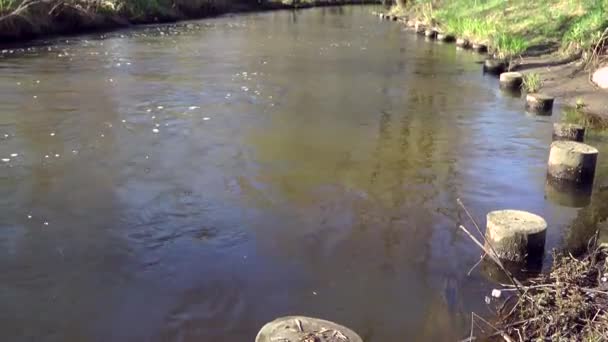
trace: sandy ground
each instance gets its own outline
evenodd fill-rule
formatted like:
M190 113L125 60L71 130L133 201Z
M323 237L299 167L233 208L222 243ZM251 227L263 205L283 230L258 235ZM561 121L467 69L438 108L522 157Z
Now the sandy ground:
M590 72L583 70L582 62L579 60L569 62L561 57L553 55L547 55L536 57L527 57L520 61L514 69L523 73L535 72L542 76L543 86L539 92L555 97L556 104L559 104L574 107L578 99L581 99L584 104L584 110L587 112L608 117L608 90L601 90L590 81Z

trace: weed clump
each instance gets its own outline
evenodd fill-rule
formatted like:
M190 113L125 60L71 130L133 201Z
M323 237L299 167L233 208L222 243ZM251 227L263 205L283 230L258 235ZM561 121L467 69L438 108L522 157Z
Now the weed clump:
M523 75L523 79L522 88L525 92L530 93L535 93L539 91L542 87L543 83L541 76L537 73L527 73Z

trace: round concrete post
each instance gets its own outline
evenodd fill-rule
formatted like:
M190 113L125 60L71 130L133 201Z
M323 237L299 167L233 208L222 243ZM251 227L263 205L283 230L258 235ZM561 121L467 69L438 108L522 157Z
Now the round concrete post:
M300 342L304 341L325 342L343 341L346 342L363 342L362 338L350 329L332 322L320 319L301 316L287 316L275 320L266 324L259 332L254 342Z
M484 72L489 73L495 75L499 75L504 72L507 68L506 62L502 60L494 59L486 59L484 62L484 66L483 68Z
M472 45L472 49L477 52L480 53L486 53L488 50L487 46L485 44L477 43L473 43Z
M577 124L565 123L553 123L553 140L555 141L562 140L566 140L580 142L584 142L585 128L582 126Z
M459 47L466 49L470 48L471 46L470 41L464 38L458 38L456 41L456 46Z
M426 31L426 28L423 23L417 22L414 27L416 33L424 35Z
M512 90L516 90L520 89L523 82L523 76L521 73L515 72L505 72L500 74L500 78L499 82L501 88L506 89Z
M441 42L445 42L448 43L456 41L454 36L450 34L438 33L437 36L437 40Z
M546 95L535 93L531 93L526 95L526 108L530 111L538 113L550 113L552 110L554 102L554 98Z
M424 34L426 38L435 39L437 36L437 31L435 29L429 28L427 29L426 29Z
M487 227L485 236L488 244L493 248L499 258L502 259L517 262L528 261L542 255L544 250L547 225L546 221L542 217L528 212L516 210L501 210L491 212L487 214Z
M556 141L551 144L548 166L548 175L558 181L573 183L579 185L589 185L593 184L598 154L598 150L591 146L579 142L569 141Z

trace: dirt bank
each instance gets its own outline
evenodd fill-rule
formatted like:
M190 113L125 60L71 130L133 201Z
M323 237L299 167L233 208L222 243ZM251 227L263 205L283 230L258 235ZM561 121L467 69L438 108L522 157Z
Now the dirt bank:
M603 55L596 57L595 63L589 65L582 56L586 52L565 53L556 45L541 44L530 48L517 57L512 57L511 62L512 71L518 71L524 74L538 74L543 82L539 92L555 97L556 104L575 108L588 114L599 116L608 120L608 90L597 87L591 80L591 75L596 68L608 65L608 58L604 49ZM424 18L403 16L394 22L401 24L406 23L405 27L411 29L412 23L418 23L424 27L434 27L437 31L442 32L441 24L437 22L429 25ZM499 58L495 46L489 45L490 53L484 58Z
M557 103L572 107L580 106L586 112L602 116L608 118L608 91L600 89L590 81L590 72L585 69L585 65L581 59L565 58L558 55L550 54L549 55L530 57L525 57L521 59L515 69L524 73L536 73L540 75L543 82L541 92L555 97Z
M608 64L608 20L605 15L608 10L608 1L582 0L578 1L554 0L549 2L517 0L509 1L490 0L486 1L464 0L421 0L414 2L406 2L392 8L390 14L404 16L448 34L476 43L487 44L492 55L501 58L512 59L523 73L537 73L543 81L541 92L554 96L557 102L570 106L582 105L585 111L608 117L608 92L595 87L589 80L593 68ZM585 67L582 61L585 54L595 56L593 67ZM600 63L604 54L604 64Z
M106 30L133 25L168 22L209 17L230 13L236 13L252 11L261 11L356 4L378 4L379 0L304 0L293 2L286 2L275 0L221 0L217 1L201 0L168 0L161 3L157 1L142 2L130 1L120 2L116 1L84 0L25 0L7 12L0 19L0 46L19 44L26 41L44 36L81 33L99 30Z

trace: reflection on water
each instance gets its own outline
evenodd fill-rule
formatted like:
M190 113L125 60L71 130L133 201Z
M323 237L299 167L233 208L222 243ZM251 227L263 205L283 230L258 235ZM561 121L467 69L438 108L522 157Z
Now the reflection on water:
M544 197L546 162L553 118L525 116L519 99L502 95L493 78L482 76L474 54L446 45L433 44L402 31L395 23L377 22L365 6L257 14L139 29L54 42L0 57L2 102L0 106L0 157L11 159L0 166L0 269L0 331L5 340L98 341L251 341L263 323L276 317L295 313L329 318L354 328L368 341L454 340L466 335L471 310L481 311L490 283L478 272L467 278L466 272L478 259L479 251L456 231L461 218L455 203L459 197L480 217L497 208L525 209L543 215L549 223L548 247L560 245L565 227L586 209L564 208Z

